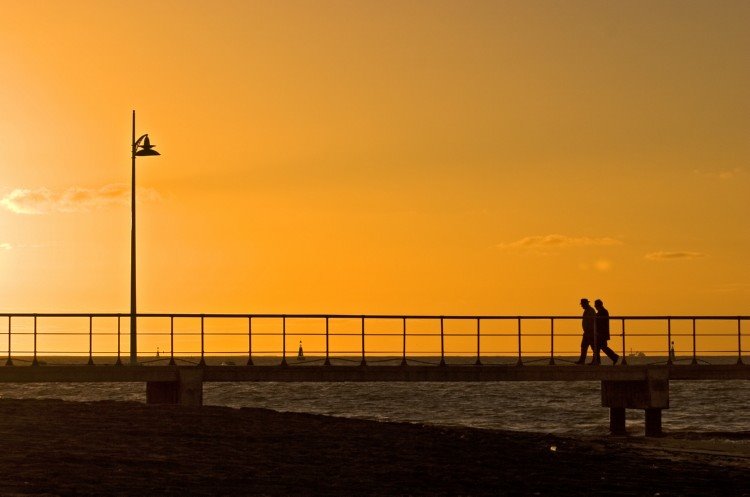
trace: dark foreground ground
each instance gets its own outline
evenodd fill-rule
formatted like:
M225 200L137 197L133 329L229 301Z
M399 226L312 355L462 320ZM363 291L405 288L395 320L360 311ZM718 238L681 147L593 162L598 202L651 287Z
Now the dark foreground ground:
M677 438L654 444L641 438L583 440L533 434L362 421L255 409L233 409L220 407L182 408L115 402L75 403L50 400L1 400L0 405L0 495L455 495L635 495L652 496L699 495L733 496L750 495L750 459L741 452L716 451L711 441L701 440L699 449Z

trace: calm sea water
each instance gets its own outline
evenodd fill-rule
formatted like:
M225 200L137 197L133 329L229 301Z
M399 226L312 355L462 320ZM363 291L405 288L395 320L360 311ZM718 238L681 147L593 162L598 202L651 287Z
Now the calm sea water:
M518 382L472 383L244 383L204 383L204 404L234 407L260 407L283 411L302 412L387 421L397 421L551 433L603 435L608 432L608 409L601 407L600 382ZM669 432L750 432L750 381L671 381L670 386L670 409L663 411L663 428ZM145 401L145 385L141 383L49 383L45 384L0 384L0 398L55 398L80 401L113 400ZM627 410L628 429L635 433L643 432L643 410Z

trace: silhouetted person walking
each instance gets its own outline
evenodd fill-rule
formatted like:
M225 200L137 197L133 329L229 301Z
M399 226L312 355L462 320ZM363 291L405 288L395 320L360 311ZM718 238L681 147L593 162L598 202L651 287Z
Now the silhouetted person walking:
M582 297L580 304L583 309L582 322L583 335L581 345L581 353L579 359L575 364L584 364L589 346L592 348L592 354L595 350L596 317L596 311L591 307L588 299Z
M614 365L618 362L619 356L612 349L608 347L607 342L610 338L609 323L609 314L607 310L603 305L602 300L598 299L593 303L596 309L596 341L594 349L594 357L591 364L601 364L600 351L604 351L607 356L612 360Z

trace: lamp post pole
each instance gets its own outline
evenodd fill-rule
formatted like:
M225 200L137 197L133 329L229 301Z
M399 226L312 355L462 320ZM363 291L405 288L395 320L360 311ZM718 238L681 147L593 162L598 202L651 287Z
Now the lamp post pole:
M135 109L132 113L131 185L131 270L130 281L131 285L130 320L130 365L138 365L137 350L137 315L136 292L136 224L136 156L147 156L160 155L157 151L153 149L147 134L142 135L136 141L135 124Z
M136 188L136 170L135 166L136 160L136 151L137 147L135 133L135 109L132 112L132 132L131 173L131 267L130 284L131 288L130 305L130 365L137 365L137 325L136 316L137 312L136 297L136 198L135 194Z

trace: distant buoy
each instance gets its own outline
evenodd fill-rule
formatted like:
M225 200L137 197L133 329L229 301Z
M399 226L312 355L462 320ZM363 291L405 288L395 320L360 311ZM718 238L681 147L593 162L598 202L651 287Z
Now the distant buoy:
M304 358L304 354L303 349L302 342L300 339L299 346L297 360L303 360Z

